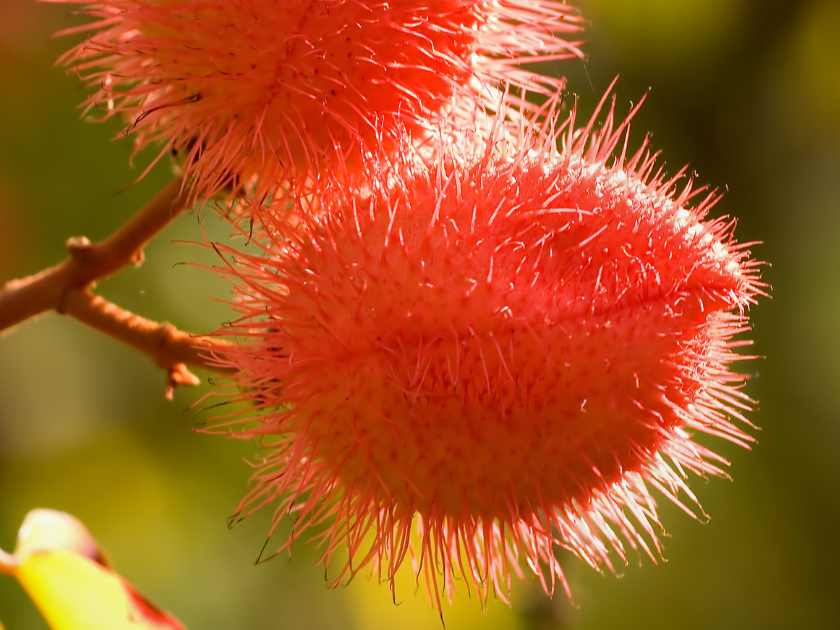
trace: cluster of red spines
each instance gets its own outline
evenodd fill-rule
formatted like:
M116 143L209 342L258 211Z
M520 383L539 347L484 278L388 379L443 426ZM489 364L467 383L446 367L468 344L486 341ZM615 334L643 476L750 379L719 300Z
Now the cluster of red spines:
M66 32L89 32L88 38L60 59L98 89L89 97L86 108L99 110L105 118L126 116L138 150L151 145L163 145L159 158L171 150L182 155L193 193L202 198L229 187L262 201L291 186L303 187L319 173L394 143L404 127L415 135L477 103L495 105L502 82L514 90L553 94L563 87L563 79L540 76L521 66L533 61L549 61L578 54L576 44L558 37L580 31L580 21L568 5L548 0L400 0L396 2L341 0L49 0L83 5L98 21ZM528 112L529 103L508 91L507 101Z
M274 502L276 521L293 512L297 518L292 540L306 529L320 525L326 563L337 548L349 544L350 557L337 579L373 563L390 581L408 553L422 566L429 591L439 598L439 578L451 589L458 573L484 598L491 588L504 599L521 556L551 592L557 579L567 588L552 546L563 545L594 567L611 567L610 547L624 560L626 543L658 558L656 503L647 489L651 486L692 513L677 496L682 492L694 503L683 472L719 475L722 459L690 439L695 430L747 445L751 439L731 422L750 401L739 391L745 377L730 372L735 335L747 328L744 310L762 292L754 264L731 236L732 222L702 221L716 196L688 205L697 192L653 171L656 159L643 149L626 157L627 120L615 126L611 109L601 130L575 133L573 115L559 131L511 130L500 117L483 144L455 132L439 139L437 160L430 166L405 142L398 160L371 165L372 179L364 189L328 181L314 198L290 200L293 212L260 214L262 250L255 254L236 253L226 273L234 283L241 318L222 331L243 341L220 362L239 371L233 381L258 415L237 416L213 428L240 437L260 437L271 445L241 514ZM420 530L420 549L410 541L415 516Z
M350 549L335 582L371 566L391 582L408 556L438 602L459 575L484 599L492 592L504 599L522 558L550 592L566 582L553 550L563 546L595 568L612 568L610 549L625 561L627 545L659 558L657 510L652 487L692 514L698 509L685 474L722 474L723 459L691 439L697 431L746 445L752 440L736 424L751 401L740 391L745 378L729 369L748 323L744 310L763 292L754 260L732 237L733 222L703 219L717 199L662 175L645 146L627 156L628 118L616 124L611 107L601 128L575 129L574 114L556 128L563 80L537 75L525 66L578 54L577 43L560 38L581 28L570 6L553 0L401 0L392 3L336 0L47 0L79 5L99 20L71 31L90 35L61 59L97 89L85 107L128 118L138 151L153 144L181 155L189 194L205 200L223 189L250 209L244 230L251 254L214 244L220 253L232 255L226 268L241 317L219 332L238 341L217 363L234 371L229 397L249 408L214 421L209 431L262 440L267 450L238 516L273 503L276 526L286 514L296 515L295 529L283 548L308 529L320 540L327 565L340 547ZM532 105L526 91L549 99L543 106Z

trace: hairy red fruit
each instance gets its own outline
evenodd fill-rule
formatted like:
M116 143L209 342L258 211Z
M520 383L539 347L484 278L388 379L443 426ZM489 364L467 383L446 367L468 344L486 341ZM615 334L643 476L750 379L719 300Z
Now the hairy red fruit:
M132 122L125 131L135 134L137 150L156 143L182 154L196 193L208 196L226 186L240 187L256 179L256 189L249 191L261 201L282 186L361 155L366 149L394 143L399 127L415 132L430 126L429 117L450 111L462 100L494 104L500 80L522 89L550 94L562 87L562 80L539 76L519 66L537 60L552 60L578 55L577 48L557 35L580 31L580 21L569 6L553 0L401 0L391 3L362 0L71 0L47 0L82 5L98 21L66 32L91 32L88 38L60 59L98 89L87 101L87 109L102 108L106 118L122 114ZM509 95L507 100L529 111L528 103Z
M625 559L625 543L658 558L656 504L648 489L653 487L678 504L681 491L693 502L683 471L718 475L723 459L691 440L692 432L705 432L745 445L752 439L732 423L750 403L740 390L744 377L729 371L736 335L748 328L744 311L762 291L755 264L731 236L732 221L703 219L716 198L713 193L691 208L692 188L652 174L655 159L643 149L630 158L613 155L627 129L628 120L615 127L611 109L602 130L575 132L573 116L558 132L523 131L514 143L501 140L502 123L483 147L454 136L442 138L436 167L417 159L407 143L400 163L382 166L378 176L364 191L336 185L318 198L323 214L300 211L291 226L283 213L259 215L267 239L260 254L236 253L227 271L240 297L234 304L243 317L219 332L242 340L220 363L239 370L232 383L248 393L232 395L259 410L211 428L242 438L261 436L270 447L241 513L276 501L276 518L297 512L294 537L311 526L329 523L321 535L326 562L339 546L349 542L350 559L341 576L372 562L391 579L409 551L421 561L429 591L439 598L439 570L450 589L458 572L485 598L491 586L504 599L511 569L519 574L518 558L524 556L550 592L563 576L552 545L568 548L592 566L610 566L609 547ZM412 550L410 530L417 516L421 546ZM564 149L554 148L562 133Z

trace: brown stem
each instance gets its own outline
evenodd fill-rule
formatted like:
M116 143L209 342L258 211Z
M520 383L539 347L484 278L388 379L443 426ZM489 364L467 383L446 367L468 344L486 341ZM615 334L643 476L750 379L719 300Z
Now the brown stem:
M143 261L142 247L186 208L189 202L188 197L181 194L181 181L177 179L166 186L155 198L108 238L94 245L85 237L70 238L66 244L70 257L63 262L32 276L7 282L0 292L0 332L47 311L60 308L63 292L72 287L85 287L131 263L138 264Z
M201 353L231 347L228 342L206 337L193 337L174 328L171 324L154 322L128 312L92 293L91 288L96 282L129 264L139 265L143 259L143 247L189 205L189 198L181 193L182 182L176 179L159 192L154 199L109 237L94 245L85 237L70 238L66 245L69 255L65 261L30 277L7 282L0 292L0 332L50 310L68 314L94 328L145 353L168 372L166 395L171 399L176 385L197 385L200 381L186 366L199 366L220 371L219 367L208 362Z
M158 323L133 314L94 294L89 289L73 287L66 291L59 307L62 312L136 349L149 357L168 372L166 396L171 399L175 387L179 385L197 385L200 381L187 367L194 366L218 370L219 368L206 360L206 353L213 351L222 351L232 346L229 342L209 337L193 336L178 330L169 323Z

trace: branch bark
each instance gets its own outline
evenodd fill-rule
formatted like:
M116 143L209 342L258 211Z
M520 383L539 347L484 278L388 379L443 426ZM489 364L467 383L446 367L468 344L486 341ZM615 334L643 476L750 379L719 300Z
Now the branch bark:
M129 312L94 294L91 289L97 281L130 264L139 265L143 260L143 247L189 205L188 197L181 195L182 182L178 178L167 185L155 198L108 238L94 245L85 237L70 238L66 245L70 257L61 263L32 276L7 282L0 292L0 333L50 310L71 316L99 331L127 344L150 357L158 365L168 371L166 396L171 399L176 385L196 385L200 382L187 366L196 366L221 371L218 366L207 360L208 353L232 347L230 343L216 338L195 336L179 331L169 323L157 323Z
M208 352L224 350L233 346L229 342L211 337L195 336L178 330L167 322L160 323L152 321L125 310L99 296L94 295L88 288L73 288L66 290L60 305L60 311L117 340L130 346L151 358L158 366L168 371L166 397L171 399L175 388L180 385L197 385L201 381L190 371L188 366L207 368L219 371L218 367L208 363L206 357Z
M96 244L91 243L86 237L73 237L66 242L69 258L57 265L32 276L7 282L0 292L0 332L45 312L57 309L62 301L62 294L70 287L86 287L130 264L139 265L143 260L142 248L189 205L187 197L181 195L181 181L177 179L168 184L155 198L108 238Z

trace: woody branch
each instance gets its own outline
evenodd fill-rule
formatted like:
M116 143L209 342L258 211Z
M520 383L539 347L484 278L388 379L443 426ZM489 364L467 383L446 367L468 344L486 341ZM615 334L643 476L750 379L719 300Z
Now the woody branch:
M86 237L74 237L67 241L68 258L61 263L32 276L7 282L0 292L0 332L48 311L54 311L68 315L143 352L169 373L167 396L171 397L175 385L195 385L199 381L186 366L195 366L215 369L200 352L227 347L227 342L215 339L193 337L177 330L170 324L153 322L128 312L93 294L92 289L97 281L130 264L139 265L143 259L143 247L189 205L189 199L181 193L181 180L175 179L159 192L154 199L109 237L98 243L91 243Z

